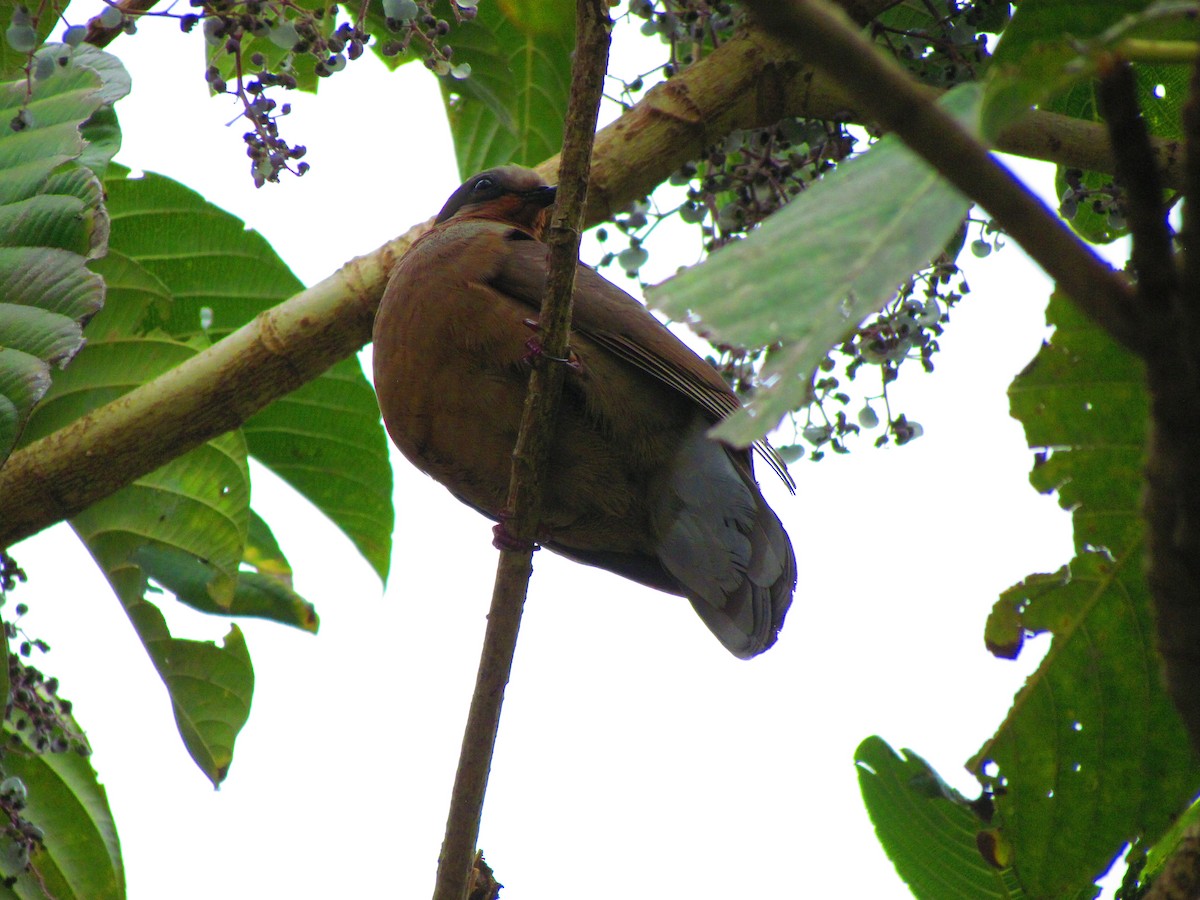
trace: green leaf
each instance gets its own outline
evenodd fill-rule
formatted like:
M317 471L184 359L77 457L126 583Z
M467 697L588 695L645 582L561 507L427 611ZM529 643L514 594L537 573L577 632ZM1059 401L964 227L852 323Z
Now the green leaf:
M0 464L10 454L32 409L51 386L51 366L66 366L82 344L81 323L103 305L104 282L86 270L87 259L104 253L109 228L99 184L90 170L73 162L86 151L80 129L105 102L102 78L88 68L72 67L33 83L33 94L27 101L25 80L0 84L0 122L6 123L0 134ZM30 124L17 133L8 124L24 105Z
M237 625L232 625L221 647L209 642L183 641L169 638L155 644L155 663L170 689L178 728L193 759L217 789L225 778L232 760L235 739L249 717L254 684L254 673L243 635Z
M95 519L106 515L90 516L91 509L72 523L104 570L167 690L178 729L191 758L217 788L231 766L236 738L249 716L254 686L253 667L240 630L234 624L221 647L213 643L173 638L159 608L144 598L149 586L142 570L128 559L131 554L129 535L120 533L106 534L97 530Z
M1137 883L1144 887L1162 872L1171 858L1183 845L1191 843L1191 838L1185 833L1200 821L1200 801L1191 805L1173 824L1167 832L1152 846L1147 849L1142 844L1131 848L1127 858L1133 870L1135 863L1145 862L1137 867ZM1130 871L1125 875L1127 884L1134 872ZM1126 896L1142 896L1128 892Z
M529 34L551 34L572 39L575 25L575 4L561 0L498 0L497 4L507 19L523 32Z
M988 827L962 795L950 788L922 758L907 748L898 755L883 739L873 735L862 742L854 755L864 802L882 846L915 897L936 900L954 897L1018 899L1025 896L1010 869L993 867L980 853L977 836Z
M171 545L148 541L130 553L129 558L157 583L174 594L178 599L201 611L219 615L248 616L276 621L316 633L319 621L315 609L280 580L258 572L239 571L232 594L224 589L225 573L208 561Z
M5 753L2 763L3 774L20 778L27 790L27 805L21 814L44 832L44 844L30 857L31 871L20 875L13 889L0 889L0 897L18 897L22 900L44 900L48 895L60 900L122 900L125 896L125 879L118 836L105 791L88 759L74 752L42 753L12 748ZM5 722L3 734L11 741L15 734Z
M254 671L241 631L233 624L221 647L213 643L172 638L159 608L144 599L146 579L136 566L119 564L120 551L111 555L108 547L93 552L103 565L155 667L168 690L178 729L188 751L197 765L218 789L232 762L236 737L248 719L254 689Z
M1187 95L1188 66L1139 65L1134 68L1137 101L1148 128L1153 135L1174 140L1182 139L1181 113L1183 102ZM1093 193L1078 202L1078 211L1069 221L1071 228L1080 236L1091 243L1110 243L1128 234L1128 228L1110 215L1108 210L1093 208L1096 201L1103 201L1116 195L1112 173L1085 171L1080 180L1083 188ZM1044 105L1049 110L1089 121L1101 122L1094 80L1088 80L1073 87ZM1065 167L1059 166L1056 177L1056 191L1061 201L1068 187Z
M480 3L476 19L456 26L446 40L454 47L454 63L471 65L470 77L460 80L447 75L440 80L462 179L486 168L509 163L532 166L557 153L561 148L570 83L570 55L574 48L574 4L565 0L548 0L533 7L530 3Z
M1139 515L1140 473L1147 409L1140 364L1060 296L1052 297L1048 319L1056 328L1053 338L1009 388L1013 414L1023 422L1030 446L1040 451L1030 480L1042 491L1058 490L1060 504L1074 512L1076 555L1066 570L1052 576L1035 576L1004 594L989 624L989 641L1013 655L1026 634L1052 633L1052 644L1037 671L1027 680L1006 720L968 765L996 795L996 827L1013 851L1013 867L1025 891L1035 896L1057 896L1089 886L1127 842L1154 843L1200 788L1200 770L1178 715L1165 692L1154 643L1153 612L1142 566L1142 524Z
M210 204L193 191L163 176L148 174L142 179L111 178L106 182L109 210L113 220L112 247L137 262L174 297L164 328L178 340L204 336L218 339L304 288L259 234L246 228L241 220ZM242 427L251 454L295 488L343 530L382 579L387 579L393 522L391 470L374 392L355 358L349 358L254 416Z
M243 558L244 563L251 566L262 575L272 577L288 588L292 587L292 568L266 522L252 509L250 513L250 521Z
M831 349L852 333L866 316L881 309L894 295L898 284L937 255L957 231L970 203L894 137L888 135L860 156L841 165L764 222L754 233L713 253L708 260L647 291L649 304L675 318L697 323L701 332L725 343L749 348L782 344L768 353L762 376L768 385L758 391L746 409L728 417L713 432L722 439L743 446L766 435L785 414L807 402L813 372ZM942 102L961 120L970 120L977 108L980 93L974 85L954 89Z
M1183 15L1161 16L1160 4L1142 0L1027 0L1019 5L998 44L989 69L982 116L985 136L994 137L1004 126L1025 114L1035 104L1060 111L1050 100L1073 90L1089 91L1098 56L1129 36L1149 40L1195 40L1200 37L1200 27ZM1169 87L1164 97L1143 93L1143 110L1154 134L1168 134L1160 129L1169 121L1171 130L1179 129L1177 111L1186 94L1186 68L1181 66L1137 67L1145 70L1138 82L1151 89L1160 83Z

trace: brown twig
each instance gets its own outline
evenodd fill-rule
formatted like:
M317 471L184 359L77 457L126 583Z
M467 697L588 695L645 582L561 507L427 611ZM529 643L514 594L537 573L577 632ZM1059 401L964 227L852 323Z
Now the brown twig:
M597 116L607 64L611 24L606 0L577 0L575 52L556 204L547 238L550 248L549 271L539 320L544 364L533 368L515 452L507 506L513 515L505 523L512 536L533 545L540 515L541 487L539 475L547 466L557 405L562 390L564 367L548 360L567 357L573 289ZM477 840L480 820L505 688L510 674L531 567L533 549L503 549L500 555L487 628L453 790L433 900L464 900Z
M100 16L96 15L87 24L87 31L84 42L102 49L123 32L123 24L111 27L103 25L100 21ZM158 0L120 0L111 4L125 16L131 16L135 18L149 11L157 4Z
M1168 312L1177 283L1171 233L1168 223L1161 179L1155 166L1146 162L1152 158L1148 129L1139 109L1133 70L1127 61L1108 54L1098 62L1099 79L1097 96L1100 112L1107 124L1115 157L1116 178L1126 191L1126 217L1132 237L1132 261L1137 275L1138 316L1160 315Z
M1195 340L1200 331L1200 285L1195 280L1200 267L1195 260L1198 228L1193 199L1200 187L1200 116L1196 107L1200 102L1200 59L1193 70L1191 93L1185 105L1187 194L1184 209L1184 242L1186 275L1166 297L1145 296L1146 350L1144 357L1150 403L1150 418L1143 500L1147 539L1146 572L1154 603L1158 645L1163 661L1168 691L1187 728L1193 747L1200 751L1200 478L1200 448L1195 425L1200 419L1200 349ZM1136 270L1140 282L1160 283L1161 253L1143 253ZM1165 262L1174 271L1174 259Z
M811 62L834 75L866 114L887 131L895 132L906 144L936 168L943 177L986 210L1059 285L1083 310L1126 347L1137 349L1141 341L1132 312L1132 291L1122 278L1080 242L1049 208L991 156L986 148L922 92L898 64L880 54L839 9L819 0L747 0L748 5L774 33L796 46Z

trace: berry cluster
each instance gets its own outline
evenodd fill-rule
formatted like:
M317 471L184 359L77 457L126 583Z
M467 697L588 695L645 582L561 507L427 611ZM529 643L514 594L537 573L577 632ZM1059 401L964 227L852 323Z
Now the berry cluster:
M4 721L8 738L0 750L0 868L9 873L26 871L33 853L44 840L43 830L23 815L28 803L28 789L20 777L5 772L3 762L7 754L18 754L73 751L86 756L91 750L71 717L71 702L58 697L58 682L56 678L46 678L38 669L24 661L36 650L46 652L50 649L44 641L27 638L15 622L3 621L5 642L19 641L17 654L8 653L9 692L6 703ZM19 581L26 581L24 573L6 553L0 551L0 607ZM11 874L0 879L0 885L11 889L18 877ZM14 610L17 619L25 615L27 608L19 603Z
M1007 12L1007 0L1002 4L997 0L976 0L969 2L954 0L931 0L922 11L899 6L879 17L872 25L872 33L878 42L888 48L921 82L942 88L948 88L963 82L975 80L988 56L986 31L1001 27Z
M425 66L439 76L449 75L458 79L465 79L471 75L470 63L452 63L453 48L445 41L451 30L451 22L435 13L436 0L382 0L386 28L391 37L382 44L380 51L383 56L391 57L407 53L416 53L423 61ZM448 5L456 22L469 21L476 17L478 0L455 0Z
M639 31L646 36L657 36L670 47L669 58L663 65L663 75L668 78L680 69L690 65L729 36L744 15L730 3L705 0L630 0L628 14L643 21Z
M648 198L642 198L613 219L613 223L628 241L628 248L606 254L600 262L601 267L617 262L629 278L637 277L638 271L650 259L644 241L660 222L676 215L686 223L699 226L706 253L742 237L801 191L816 178L850 154L856 140L838 123L790 118L766 128L735 131L722 142L709 148L700 160L686 164L669 178L669 186L685 189L681 201L659 207ZM601 243L609 237L606 229L596 232Z
M1072 220L1078 215L1081 206L1087 207L1096 215L1104 218L1107 226L1113 232L1126 230L1126 196L1124 188L1117 179L1105 177L1095 186L1087 185L1085 173L1080 169L1062 169L1062 177L1065 187L1061 190L1059 212L1065 219Z
M364 3L354 21L337 23L338 5L308 9L289 0L189 0L195 12L181 17L181 27L187 32L203 21L203 33L211 49L206 78L214 92L236 94L253 129L244 135L255 186L277 181L285 170L301 176L309 169L308 163L292 164L306 154L304 145L291 145L280 136L277 119L290 113L290 106L267 95L271 89L312 88L317 79L327 78L345 69L348 63L361 57L372 36L389 35L379 50L385 57L414 51L435 74L467 78L471 66L451 64L452 48L444 40L450 29L449 21L433 12L440 0L382 0L382 20ZM477 0L442 0L456 22L475 18Z
M469 63L452 63L453 48L445 40L451 29L450 19L457 23L475 18L478 0L381 0L382 16L365 1L354 20L338 22L339 5L309 7L290 0L189 0L190 12L131 10L107 0L108 5L90 24L96 29L134 34L141 16L157 16L177 19L182 30L191 33L199 24L209 49L205 78L213 94L236 95L251 129L244 136L255 186L278 181L284 171L303 176L310 166L300 160L306 153L305 146L291 144L280 135L278 119L290 113L290 105L268 96L272 89L312 89L319 79L330 77L361 56L374 35L383 42L378 51L386 57L410 52L437 74L467 79L472 71ZM15 8L5 36L10 48L29 55L29 95L33 77L46 77L60 60L38 54L37 15L20 5ZM77 25L65 29L62 42L73 48L89 36L88 27ZM10 124L16 130L29 126L27 111L22 108ZM449 11L439 16L438 6Z
M290 144L280 136L278 119L290 113L290 104L280 104L267 93L272 88L291 90L301 86L311 87L316 79L329 77L363 54L369 36L361 22L337 22L338 6L306 8L281 0L189 0L193 11L178 17L182 31L191 32L199 23L209 50L209 63L204 76L214 94L235 94L252 129L243 135L251 165L251 174L257 188L278 180L285 170L301 176L310 168L306 162L295 163L305 155L305 146Z
M85 739L77 731L71 718L72 706L70 701L58 697L58 679L46 677L35 667L24 661L30 657L34 649L45 654L50 648L43 640L27 638L13 622L4 622L5 639L12 641L19 639L18 654L8 654L10 692L5 713L5 720L18 734L10 736L10 748L27 746L38 752L63 752L71 750L87 756L90 752ZM18 618L28 612L23 603L14 608Z
M817 462L824 457L826 447L839 455L849 452L846 437L887 424L885 430L873 442L877 448L894 441L901 446L923 435L923 426L894 410L887 387L897 379L900 366L908 360L919 361L926 372L933 371L933 358L950 309L970 290L948 251L931 265L906 281L886 307L859 327L854 334L823 361L813 385L812 401L806 411L805 424L794 423L796 442L779 450L789 462L806 455L806 444L811 448L810 459ZM879 373L879 393L853 400L841 379L852 382L864 367ZM847 410L853 401L863 403L851 420ZM885 418L881 420L878 407L882 407Z
M33 125L27 106L32 96L34 80L43 80L49 77L60 67L68 66L71 61L72 52L86 37L87 29L83 26L67 27L62 36L63 45L50 52L49 48L39 52L40 43L37 31L39 20L46 12L44 6L33 12L23 5L13 7L10 23L5 32L5 42L12 50L26 55L25 74L25 96L23 105L9 122L9 127L15 132L21 131Z
M865 133L839 122L788 118L766 128L737 131L671 176L670 186L636 202L612 221L627 246L605 253L599 264L616 264L632 279L650 258L646 240L661 222L674 216L699 228L705 253L741 238L813 182L855 152ZM966 242L966 222L956 245L900 286L885 309L869 319L825 360L813 383L812 400L797 422L794 416L795 443L780 450L785 457L821 459L827 449L844 454L846 436L887 425L874 444L907 443L924 433L921 425L894 409L887 391L905 360L918 360L928 372L950 310L969 289L954 261ZM925 82L946 86L975 77L988 52L985 33L1003 27L1009 6L1000 0L928 0L922 4L898 7L881 17L873 33ZM668 79L730 35L739 15L729 4L697 0L630 0L629 15L642 19L642 33L659 35L670 47L669 60L659 68ZM717 345L714 363L738 393L747 398L758 385L763 352ZM879 372L880 392L853 401L842 382L853 381L864 365ZM970 250L983 257L1004 243L992 224L984 221ZM622 83L615 101L628 106L646 86L647 72ZM862 403L856 414L847 412L852 402ZM608 229L599 229L597 239L607 241Z

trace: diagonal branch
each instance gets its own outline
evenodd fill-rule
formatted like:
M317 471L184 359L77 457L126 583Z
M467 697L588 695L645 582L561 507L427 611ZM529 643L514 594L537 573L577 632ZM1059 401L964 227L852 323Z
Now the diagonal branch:
M464 900L467 880L475 856L480 820L505 689L510 676L522 612L528 586L542 500L539 474L547 469L558 402L562 392L565 366L548 360L567 358L574 283L597 117L607 65L611 27L606 0L577 0L575 49L572 67L571 91L564 132L564 146L558 173L558 195L547 237L550 247L549 268L539 320L544 364L534 366L513 457L506 528L525 548L501 550L482 652L455 779L433 900Z
M877 124L897 135L953 185L987 211L1089 316L1126 347L1137 350L1143 339L1133 312L1133 293L1127 283L1070 232L1058 217L990 155L989 150L930 100L899 65L879 53L838 8L820 0L746 0L770 29L795 46L818 66L836 75L847 91Z

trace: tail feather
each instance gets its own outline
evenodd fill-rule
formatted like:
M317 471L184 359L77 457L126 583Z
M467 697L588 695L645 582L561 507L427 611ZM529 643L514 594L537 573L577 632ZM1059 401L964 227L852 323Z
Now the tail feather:
M660 536L657 552L664 568L679 582L700 618L729 651L740 658L751 658L773 645L792 599L796 581L796 563L791 543L780 521L765 501L749 470L739 466L726 448L706 437L707 422L700 422L683 443L656 511Z

